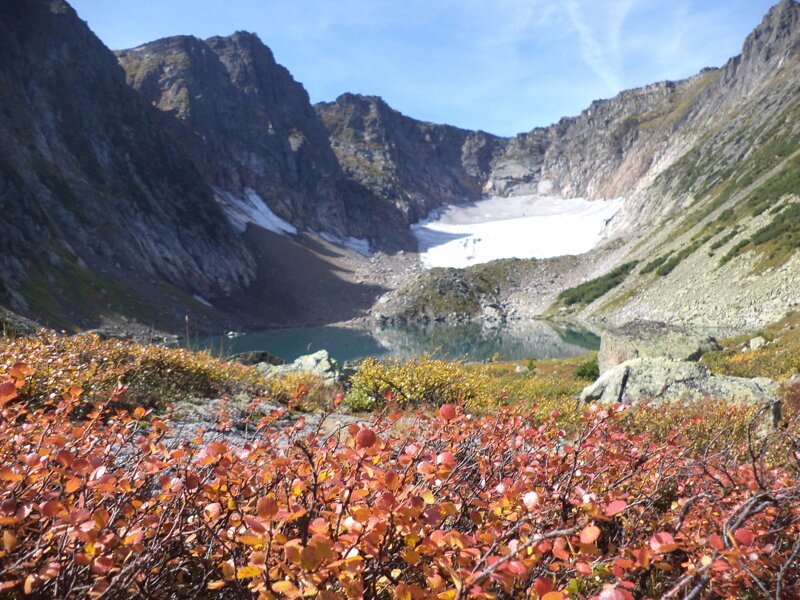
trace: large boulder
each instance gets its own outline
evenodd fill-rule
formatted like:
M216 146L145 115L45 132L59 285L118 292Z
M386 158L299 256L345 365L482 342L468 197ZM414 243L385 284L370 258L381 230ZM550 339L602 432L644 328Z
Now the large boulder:
M230 359L245 365L251 366L263 363L274 366L286 364L285 360L266 351L249 351L231 355Z
M321 350L315 353L298 357L295 361L289 364L279 365L274 365L264 362L258 364L254 367L260 374L270 377L279 377L291 373L300 372L309 373L320 377L326 383L332 384L337 382L341 378L342 372L340 367L336 360L331 358L326 350Z
M633 405L646 400L669 402L707 399L737 401L750 404L778 406L778 384L767 378L744 378L714 375L704 366L697 363L663 358L637 358L625 362L604 373L595 383L585 388L581 394L581 401L609 404L619 403Z
M598 365L601 374L628 360L639 357L663 357L680 360L696 361L706 352L720 350L721 347L713 337L695 332L684 328L660 322L650 321L635 321L603 333L601 337L601 343L598 355Z

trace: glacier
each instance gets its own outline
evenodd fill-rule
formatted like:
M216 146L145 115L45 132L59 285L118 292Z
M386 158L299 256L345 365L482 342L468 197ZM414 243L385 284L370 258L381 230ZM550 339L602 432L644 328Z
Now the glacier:
M567 199L529 195L512 197L490 197L465 205L452 205L411 226L417 240L421 262L426 268L441 267L454 267L461 268L505 258L546 258L558 256L583 254L599 244L610 222L623 206L624 198L591 201L580 198Z

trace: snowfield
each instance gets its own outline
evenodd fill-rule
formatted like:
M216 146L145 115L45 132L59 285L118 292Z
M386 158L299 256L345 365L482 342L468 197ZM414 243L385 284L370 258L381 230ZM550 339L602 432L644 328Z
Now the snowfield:
M244 232L248 224L252 223L274 233L285 235L297 235L297 229L292 225L271 211L264 201L256 191L250 188L245 188L245 197L238 197L223 190L217 190L217 199L223 208L233 226L240 232Z
M504 258L544 258L585 253L595 247L601 240L606 226L622 207L624 202L622 198L604 201L589 201L582 199L564 199L536 196L519 196L509 198L493 197L466 205L450 207L428 219L412 225L412 230L417 239L422 262L425 267L464 267Z
M216 199L225 212L230 222L237 231L244 232L249 224L255 225L277 234L287 236L293 236L298 234L297 228L274 213L259 194L251 188L245 188L243 198L221 189L216 189ZM361 239L350 236L345 238L330 233L310 231L315 235L331 243L354 251L364 256L371 256L369 240Z

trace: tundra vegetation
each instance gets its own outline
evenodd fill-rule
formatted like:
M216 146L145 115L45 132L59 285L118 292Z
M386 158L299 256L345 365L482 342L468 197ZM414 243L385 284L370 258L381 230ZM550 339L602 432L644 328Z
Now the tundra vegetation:
M764 435L758 408L708 402L685 406L578 406L574 400L593 359L470 364L421 357L409 363L366 361L345 388L324 386L302 375L266 382L251 369L204 354L83 336L44 336L2 340L0 364L0 597L58 597L467 598L576 598L793 597L800 582L800 429L797 424L800 388L786 384L784 423ZM203 440L203 430L176 439L170 432L169 400L190 397L243 397L251 403L246 444ZM783 353L798 366L800 343L781 328L761 354ZM762 364L743 351L740 360L723 354L709 359L723 371L745 363L756 373ZM284 413L294 405L324 413L321 420L285 422ZM370 410L356 423L335 418L346 406ZM236 426L221 414L217 431ZM276 410L275 399L290 405Z

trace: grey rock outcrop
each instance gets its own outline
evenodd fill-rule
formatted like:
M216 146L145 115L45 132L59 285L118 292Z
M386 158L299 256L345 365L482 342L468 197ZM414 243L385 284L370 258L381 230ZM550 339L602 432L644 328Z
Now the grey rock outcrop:
M340 163L349 176L373 193L379 202L392 211L399 211L405 226L426 216L431 210L444 204L467 202L481 197L493 163L504 147L506 140L481 131L470 131L447 125L433 124L412 119L391 108L381 98L347 93L340 96L335 102L319 103L315 107L329 133L333 149Z
M778 384L768 378L756 378L752 379L714 375L703 365L693 362L659 358L636 358L621 364L606 372L594 383L583 390L580 396L581 401L608 404L619 403L633 405L648 400L658 402L685 402L705 399L735 401L751 404L778 406Z
M696 361L707 352L722 349L714 337L694 332L688 329L660 322L644 321L637 321L603 332L598 357L598 365L601 374L618 365L631 359L641 357L661 357L681 360Z
M330 384L336 383L340 379L342 371L337 361L330 357L329 353L325 350L321 350L315 353L299 357L290 364L278 365L274 365L267 363L259 363L254 368L261 374L268 377L279 377L291 373L308 373L320 377L325 383Z
M20 316L0 306L0 340L3 337L17 337L34 335L44 330L38 324L30 320Z

